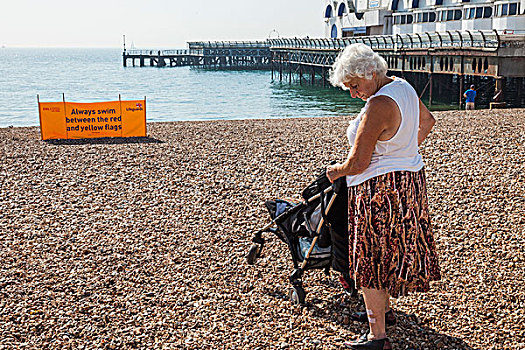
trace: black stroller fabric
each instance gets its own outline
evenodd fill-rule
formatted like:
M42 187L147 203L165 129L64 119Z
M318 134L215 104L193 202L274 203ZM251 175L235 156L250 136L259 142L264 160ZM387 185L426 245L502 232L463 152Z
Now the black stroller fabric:
M327 219L330 224L330 231L333 254L332 267L335 271L345 274L349 274L349 256L348 223L348 190L346 184L346 180L343 178L341 187L334 203L330 211L327 216Z
M328 179L323 170L323 173L319 176L308 186L304 189L302 193L302 197L306 200L310 199L311 198L317 194L323 191L332 185Z
M337 192L337 196L326 218L329 224L330 238L330 242L332 246L333 252L332 268L336 271L340 272L344 274L348 274L349 265L348 228L348 191L345 178L340 178ZM323 191L332 185L326 176L324 171L313 183L303 190L302 196L306 200Z
M305 205L302 203L295 205L289 202L282 200L277 200L273 201L266 201L265 204L272 218L285 234L285 235L278 233L278 235L285 243L294 243L291 238L312 237L318 234L316 232L317 226L322 216L320 200ZM317 244L320 248L326 248L330 246L331 240L329 227L326 224L322 226Z
M276 232L277 236L291 247L293 254L297 254L298 261L302 261L299 245L299 239L306 237L315 237L317 226L335 191L330 191L326 194L322 194L318 199L308 202L312 198L318 194L323 192L332 185L324 173L303 190L302 196L307 203L293 204L283 200L267 201L265 204L271 216L280 229ZM348 215L348 196L346 182L343 177L338 187L336 199L325 218L325 222L320 231L317 246L321 248L327 248L331 246L332 253L329 259L320 260L310 259L308 268L319 268L331 265L333 269L344 274L348 274L348 235L347 231L348 225L347 219Z

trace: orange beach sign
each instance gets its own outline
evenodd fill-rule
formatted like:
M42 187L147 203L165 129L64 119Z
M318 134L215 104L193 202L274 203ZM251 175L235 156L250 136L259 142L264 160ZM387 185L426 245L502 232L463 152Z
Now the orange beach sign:
M42 140L55 139L75 139L109 137L146 137L146 99L142 100L124 100L104 102L88 103L64 102L38 102Z

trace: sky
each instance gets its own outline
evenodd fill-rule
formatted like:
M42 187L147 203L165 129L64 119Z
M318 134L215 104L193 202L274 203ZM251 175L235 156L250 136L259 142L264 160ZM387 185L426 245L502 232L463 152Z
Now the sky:
M2 19L0 23L0 46L11 47L58 47L121 48L124 34L128 48L133 43L136 48L185 48L188 41L249 40L265 40L272 32L272 38L276 36L274 30L282 37L323 37L323 20L324 0L140 0L91 0L87 1L69 0L11 0L2 2Z

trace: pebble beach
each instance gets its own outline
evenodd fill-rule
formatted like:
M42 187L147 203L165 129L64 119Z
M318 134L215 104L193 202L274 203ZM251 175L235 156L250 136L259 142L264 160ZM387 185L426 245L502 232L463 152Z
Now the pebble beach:
M301 192L331 160L343 161L348 151L345 135L347 124L354 116L343 117L254 120L148 123L148 138L41 141L39 127L0 128L0 349L342 349L344 342L362 334L367 327L348 318L351 312L364 310L361 300L345 295L335 272L328 276L319 269L305 273L306 306L293 305L288 298L289 278L293 268L290 252L283 243L269 233L262 255L253 266L245 261L254 232L270 221L263 201L276 198L299 201ZM391 303L398 317L397 325L387 331L395 349L525 349L525 109L434 112L437 124L421 148L426 167L430 208L443 277L428 293L408 295Z

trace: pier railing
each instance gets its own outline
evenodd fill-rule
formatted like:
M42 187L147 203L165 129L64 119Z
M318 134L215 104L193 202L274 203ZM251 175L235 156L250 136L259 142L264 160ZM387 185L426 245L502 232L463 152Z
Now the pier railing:
M188 42L188 47L191 49L195 48L248 48L246 49L253 48L266 48L270 45L267 40L263 41L206 41L192 42Z
M499 34L495 31L456 31L415 33L411 34L383 35L360 37L352 37L336 39L329 38L315 39L300 39L296 38L278 39L268 39L271 49L295 49L332 50L342 50L347 46L354 43L363 43L375 50L389 50L434 49L460 48L477 49L492 51L496 51L499 47L500 43Z
M155 55L166 56L185 55L189 55L189 50L185 49L167 50L148 50L142 49L144 50L136 49L126 50L126 54L130 56L151 56Z
M261 55L270 56L270 43L266 40L264 41L220 41L214 42L210 41L188 42L189 52L192 55L206 55L223 54L228 52L237 55L249 54L259 56Z

